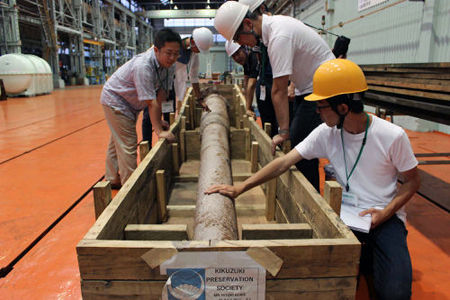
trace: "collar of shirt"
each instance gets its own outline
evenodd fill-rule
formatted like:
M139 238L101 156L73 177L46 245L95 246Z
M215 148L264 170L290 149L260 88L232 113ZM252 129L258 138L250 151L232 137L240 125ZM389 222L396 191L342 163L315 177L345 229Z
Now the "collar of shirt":
M262 17L262 40L263 44L267 47L269 42L270 34L271 29L270 26L272 22L272 16L269 16L265 14L263 14Z
M156 57L155 50L154 52L154 47L153 47L149 50L151 51L150 56L150 60L152 64L156 65L156 66L158 70L162 69L164 68L161 68L159 63Z

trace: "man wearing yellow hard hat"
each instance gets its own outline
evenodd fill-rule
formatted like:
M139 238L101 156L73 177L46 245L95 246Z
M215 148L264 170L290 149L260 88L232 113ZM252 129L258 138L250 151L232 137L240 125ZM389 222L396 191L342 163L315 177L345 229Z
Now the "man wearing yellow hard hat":
M316 101L318 113L324 122L285 156L276 159L245 181L234 186L218 185L210 187L205 193L219 193L233 198L254 187L280 175L302 159L327 158L334 167L337 180L344 188L341 209L341 218L353 231L356 236L363 244L360 266L362 272L371 274L378 299L409 299L411 295L412 267L406 240L407 232L405 228L406 216L404 206L419 188L420 180L417 171L417 162L406 134L402 128L375 116L370 116L363 111L362 97L367 86L363 71L354 63L345 59L335 59L323 63L316 71L313 78L313 93L304 98L308 101ZM406 181L397 190L397 178L400 173ZM356 225L360 222L368 225Z

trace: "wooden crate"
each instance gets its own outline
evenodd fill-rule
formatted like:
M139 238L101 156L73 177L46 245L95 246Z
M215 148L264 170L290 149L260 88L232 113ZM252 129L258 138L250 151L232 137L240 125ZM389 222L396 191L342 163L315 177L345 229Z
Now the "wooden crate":
M243 194L235 200L241 240L215 241L197 241L183 240L191 237L198 174L200 138L198 129L201 110L197 109L189 92L182 106L180 115L171 126L172 132L177 136L179 143L171 145L161 139L145 157L127 182L99 216L96 222L77 246L83 299L108 299L120 297L127 299L159 299L168 276L160 275L159 267L152 268L140 257L152 249L175 249L179 252L218 251L244 251L255 248L267 248L282 260L283 264L276 275L266 272L266 299L354 299L360 254L360 244L353 234L342 222L327 202L296 169L292 168L280 177ZM245 116L244 97L237 86L225 85L216 87L229 101L231 128L230 132L233 181L242 181L259 168L274 159L270 152L271 140L254 120ZM340 187L332 183L326 183L326 197L334 206L339 196ZM99 197L108 197L108 192L96 192ZM159 230L166 230L170 235L162 234ZM275 157L285 155L279 150ZM163 223L162 228L153 224ZM99 188L109 189L108 185ZM95 199L101 202L106 199Z

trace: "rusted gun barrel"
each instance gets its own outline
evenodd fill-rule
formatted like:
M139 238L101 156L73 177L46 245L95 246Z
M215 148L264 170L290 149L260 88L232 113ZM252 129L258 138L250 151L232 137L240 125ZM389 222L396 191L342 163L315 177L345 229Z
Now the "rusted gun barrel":
M201 141L200 166L198 186L198 196L196 206L194 240L234 240L238 239L236 214L235 210L234 203L230 198L217 194L205 195L204 192L208 187L214 184L232 184L231 164L229 146L229 121L226 100L221 96L216 94L212 94L205 99L207 105L212 112L203 113L201 120Z

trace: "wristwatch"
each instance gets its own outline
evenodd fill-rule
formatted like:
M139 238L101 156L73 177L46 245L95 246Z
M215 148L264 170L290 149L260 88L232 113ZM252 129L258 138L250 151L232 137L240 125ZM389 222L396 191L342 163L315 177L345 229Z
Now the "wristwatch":
M282 129L278 128L278 134L282 135L285 134L289 135L289 133L290 133L288 129Z

